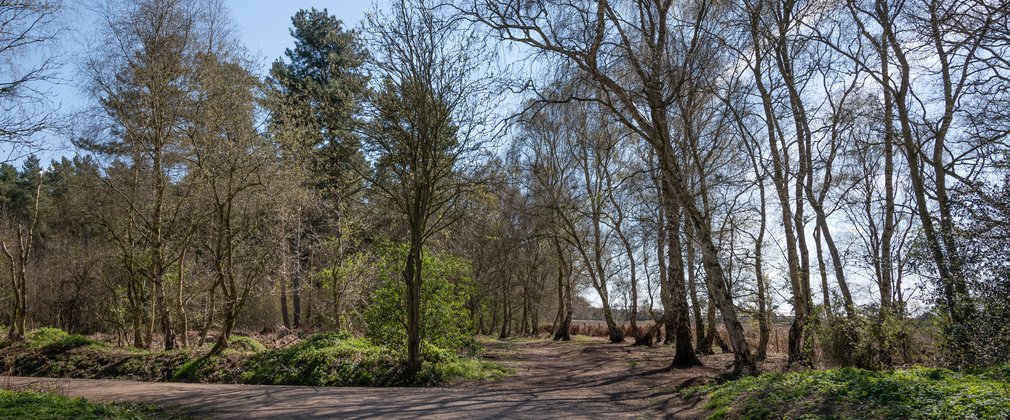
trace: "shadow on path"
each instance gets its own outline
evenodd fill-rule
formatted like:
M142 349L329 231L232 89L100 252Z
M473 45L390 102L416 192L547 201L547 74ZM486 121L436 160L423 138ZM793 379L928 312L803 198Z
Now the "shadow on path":
M147 402L179 407L199 417L234 418L283 418L298 419L321 418L575 418L694 418L702 414L694 404L679 397L676 390L683 384L714 376L722 372L732 360L730 355L707 356L702 359L706 366L683 370L667 370L673 349L661 346L651 348L608 344L601 340L566 342L507 340L485 342L487 356L514 370L515 374L500 381L487 383L467 383L445 388L370 388L168 383L100 380L54 379L17 377L9 379L12 385L19 386L38 381L55 382L65 394L103 401Z

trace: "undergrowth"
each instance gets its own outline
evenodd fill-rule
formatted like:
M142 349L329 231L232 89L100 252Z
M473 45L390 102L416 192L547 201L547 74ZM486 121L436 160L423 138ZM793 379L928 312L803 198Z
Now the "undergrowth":
M909 369L890 371L874 371L852 368L782 373L769 373L716 385L693 387L682 392L686 398L707 397L705 408L711 410L711 418L767 419L772 418L860 418L944 419L948 418L971 419L1010 418L1010 365L1002 367L965 371L918 367Z
M218 355L209 355L207 346L158 352L114 348L81 336L70 335L57 329L48 328L33 331L25 341L0 349L0 358L12 364L5 369L16 375L56 377L126 379L153 381L330 386L425 386L440 385L461 380L490 380L502 377L507 373L496 364L431 346L424 347L424 361L421 372L411 377L406 371L405 359L402 354L383 346L376 345L366 338L337 333L315 334L287 348L268 349L250 337L235 337L226 351Z
M81 398L70 398L52 394L28 391L14 391L0 390L0 419L164 419L172 416L154 406L145 404L105 403L96 403L87 401Z

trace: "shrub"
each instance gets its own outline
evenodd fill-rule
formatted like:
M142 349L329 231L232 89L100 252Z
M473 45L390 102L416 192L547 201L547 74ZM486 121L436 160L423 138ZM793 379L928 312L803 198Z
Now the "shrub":
M325 333L313 335L291 347L258 354L249 359L241 376L241 382L259 384L307 385L320 386L391 385L399 384L403 380L402 368L399 358L389 350L372 344L367 339L355 338L343 333Z
M421 324L422 347L426 349L435 348L455 350L474 350L477 342L473 339L471 318L465 306L472 292L472 282L469 276L469 266L463 259L446 254L425 252L422 259ZM377 344L402 352L406 350L406 288L402 275L408 249L405 245L383 247L381 251L379 278L381 285L371 296L371 302L364 314L367 325L367 337Z
M249 352L258 353L266 350L265 346L254 338L246 336L234 336L229 339L229 349L241 352Z
M28 346L35 348L44 348L53 351L65 351L73 348L89 346L104 347L105 344L81 335L74 334L72 335L58 328L45 327L29 331L26 335L26 342Z

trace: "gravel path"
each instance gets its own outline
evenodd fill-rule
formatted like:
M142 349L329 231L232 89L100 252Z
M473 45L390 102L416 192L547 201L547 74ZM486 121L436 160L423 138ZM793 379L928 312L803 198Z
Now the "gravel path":
M581 339L577 341L560 343L543 340L486 341L486 356L513 369L516 373L503 380L490 383L467 383L445 388L374 388L271 386L215 384L161 383L125 381L34 378L16 377L2 379L14 387L22 387L34 382L37 386L56 387L66 394L101 401L146 402L178 407L197 417L233 418L414 418L419 417L442 418L696 418L702 414L693 404L678 397L676 389L682 385L706 380L724 370L731 361L729 354L703 357L706 366L686 370L664 371L672 356L672 348L661 346L650 348L608 344L601 340Z

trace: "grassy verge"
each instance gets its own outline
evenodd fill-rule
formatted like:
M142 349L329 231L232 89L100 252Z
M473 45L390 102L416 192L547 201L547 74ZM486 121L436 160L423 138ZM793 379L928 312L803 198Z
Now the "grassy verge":
M154 419L165 419L167 413L151 405L113 403L93 403L80 398L71 398L45 393L26 391L12 391L0 390L0 419Z
M208 355L209 347L182 349L165 352L153 352L115 348L54 329L35 330L24 342L0 348L0 361L6 361L7 366L0 366L0 371L10 371L13 375L82 378L130 379L148 381L334 386L434 386L465 380L493 380L505 375L505 370L493 363L430 347L425 349L426 356L421 373L413 377L407 376L402 355L364 339L344 334L315 334L290 347L279 349L265 349L263 345L247 337L236 338L229 349L220 355Z
M741 379L723 384L689 388L683 392L685 397L707 397L705 408L711 410L711 418L741 418L756 419L779 418L872 418L932 419L953 418L967 419L980 418L1010 418L1010 365L989 369L959 372L944 369L920 368L882 372L850 368L782 373L770 373Z

